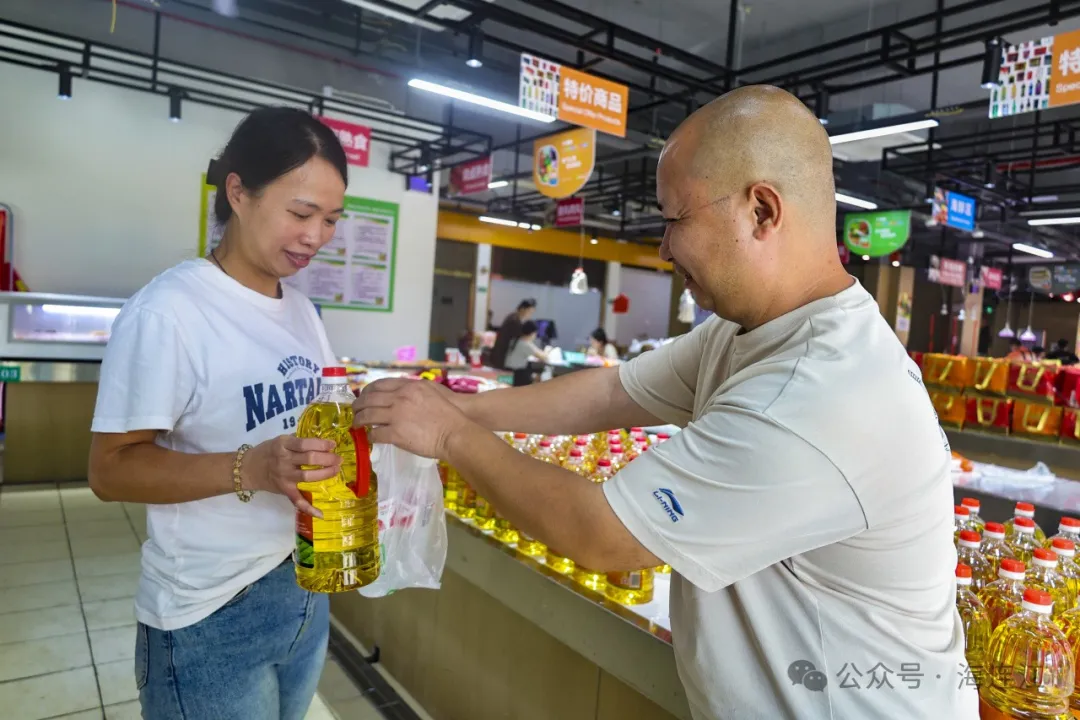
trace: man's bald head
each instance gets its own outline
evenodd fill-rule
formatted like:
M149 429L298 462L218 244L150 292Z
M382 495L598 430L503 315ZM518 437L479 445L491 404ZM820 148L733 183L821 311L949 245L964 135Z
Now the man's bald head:
M661 165L675 165L669 169L699 182L710 199L726 196L757 182L768 182L777 189L806 231L827 231L831 238L835 228L835 195L832 168L832 153L827 134L814 114L792 94L775 87L761 85L736 89L703 106L682 123L668 141L661 159Z

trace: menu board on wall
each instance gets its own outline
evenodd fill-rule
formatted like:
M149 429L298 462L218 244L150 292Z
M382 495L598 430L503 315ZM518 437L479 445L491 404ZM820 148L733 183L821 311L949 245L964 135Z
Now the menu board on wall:
M365 198L345 197L345 211L336 226L333 238L319 250L308 266L283 282L302 292L315 303L325 308L351 309L390 312L393 308L394 276L399 205ZM223 231L214 218L213 211L216 188L206 185L204 177L199 246L200 256L205 256L220 243Z

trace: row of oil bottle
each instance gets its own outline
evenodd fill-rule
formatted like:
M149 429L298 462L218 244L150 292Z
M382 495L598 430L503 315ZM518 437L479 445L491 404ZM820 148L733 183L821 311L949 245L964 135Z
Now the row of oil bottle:
M986 522L979 516L980 502L966 497L954 511L954 538L958 553L956 603L964 627L966 661L979 690L982 720L1016 718L1035 720L1066 720L1080 716L1080 686L1075 675L1080 649L1080 567L1074 559L1080 539L1080 519L1062 518L1056 535L1048 538L1034 520L1034 505L1017 502L1013 517L1004 523Z
M552 570L571 577L580 585L623 605L639 605L653 600L655 573L671 573L668 565L628 572L602 572L580 566L554 548L550 547L518 530L468 484L454 468L442 464L439 469L443 479L445 508L506 544L515 546L518 552L544 563ZM669 439L667 434L648 435L640 426L628 430L615 429L602 433L573 436L544 436L521 433L501 433L502 438L514 448L543 462L559 465L593 482L602 483L655 444Z

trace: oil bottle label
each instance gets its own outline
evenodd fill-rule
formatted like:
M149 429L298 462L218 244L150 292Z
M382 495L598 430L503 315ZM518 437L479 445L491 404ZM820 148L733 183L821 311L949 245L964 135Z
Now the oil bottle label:
M314 554L312 517L304 513L296 512L296 549L294 553L294 563L300 566L310 568L314 567ZM301 494L307 502L312 503L311 492L301 491Z
M609 583L620 588L634 590L641 589L642 583L642 573L639 571L629 571L627 572L616 572L608 573L608 579Z

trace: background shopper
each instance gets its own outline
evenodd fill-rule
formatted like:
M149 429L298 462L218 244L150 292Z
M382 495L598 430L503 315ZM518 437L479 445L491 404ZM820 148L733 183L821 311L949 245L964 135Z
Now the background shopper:
M1075 353L1067 349L1069 344L1067 339L1059 339L1052 350L1045 355L1046 359L1051 360L1058 360L1064 365L1072 365L1078 363L1078 359Z
M528 320L521 325L521 333L512 343L506 361L506 368L514 372L513 386L529 385L533 380L533 376L539 369L534 362L534 358L541 363L547 362L547 353L536 345L538 327L535 322Z
M611 360L618 359L618 351L614 345L608 341L606 331L602 328L598 328L591 333L589 341L589 346L587 350L587 354L593 356L599 356Z
M521 334L522 324L531 319L537 304L535 299L529 298L521 300L515 311L508 314L498 329L495 342L491 350L489 364L496 368L510 369L506 362L511 345Z
M660 253L682 275L699 305L716 313L692 332L616 368L585 370L532 386L459 397L430 383L383 379L367 386L356 404L359 424L376 425L374 439L448 461L515 526L591 569L634 570L666 563L673 567L670 603L674 652L691 709L696 720L739 718L942 718L976 720L977 692L956 680L965 660L963 630L955 606L951 454L917 370L871 296L844 269L835 250L835 209L831 146L819 121L796 97L773 87L751 86L737 89L695 112L667 139L658 167L657 200L668 223ZM573 434L661 422L686 426L679 434L646 452L601 486L518 452L490 432L495 428L547 434ZM838 673L846 664L865 670L881 663L890 668L919 666L921 686L862 691L839 687Z
M328 597L299 589L291 560L296 509L313 512L296 488L297 482L327 479L339 470L332 442L294 437L298 415L315 394L321 367L335 360L312 302L280 281L298 272L332 236L342 208L347 179L346 156L333 132L306 113L281 107L255 110L240 123L208 178L218 189L213 211L226 229L221 243L207 258L185 262L158 276L129 300L115 321L103 363L94 421L89 477L94 492L103 500L146 503L148 539L142 550L142 573L136 598L137 636L135 675L144 717L156 720L192 718L300 720L310 706L324 660L328 634Z

